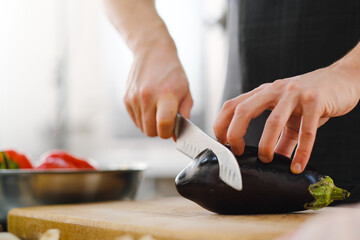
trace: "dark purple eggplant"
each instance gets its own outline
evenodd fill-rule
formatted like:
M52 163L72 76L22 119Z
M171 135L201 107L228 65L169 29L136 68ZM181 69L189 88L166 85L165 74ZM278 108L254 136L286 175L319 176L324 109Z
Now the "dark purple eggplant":
M349 197L350 193L335 186L331 178L323 175L308 165L302 174L295 175L290 170L290 159L279 154L275 154L272 163L263 163L258 158L258 148L247 146L243 155L236 157L241 169L243 184L243 189L238 191L229 186L219 178L219 167L217 157L211 150L207 149L202 152L183 170L178 175L175 180L177 190L179 194L188 199L213 212L221 214L251 214L274 213L284 213L309 209L319 209L328 205L335 200L343 200Z

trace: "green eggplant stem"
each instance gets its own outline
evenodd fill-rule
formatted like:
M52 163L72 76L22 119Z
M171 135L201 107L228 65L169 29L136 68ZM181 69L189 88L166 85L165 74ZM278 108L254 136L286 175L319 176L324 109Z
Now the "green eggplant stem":
M335 200L343 200L349 197L350 196L350 192L335 186L333 181L329 176L325 176L325 178L318 182L309 186L308 189L311 195L313 196L315 200L311 202L304 205L305 209L309 209L316 210L327 206L332 202Z
M0 152L2 156L3 162L1 162L0 167L0 169L18 169L20 168L19 164L18 164L12 160L10 158L5 151L1 151L3 152Z
M1 153L2 155L4 165L3 163L4 170L5 169L9 169L7 157L4 151L2 151Z

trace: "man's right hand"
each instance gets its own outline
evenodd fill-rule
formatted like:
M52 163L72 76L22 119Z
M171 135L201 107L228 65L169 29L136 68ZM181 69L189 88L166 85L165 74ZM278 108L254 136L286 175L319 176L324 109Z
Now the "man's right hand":
M192 100L186 75L178 57L175 45L163 21L156 11L154 0L105 0L105 3L109 17L132 51L134 55L134 61L128 79L124 101L127 109L135 124L148 136L159 136L162 138L170 138L173 134L176 115L179 111L185 117L189 118Z
M188 80L178 57L175 45L171 39L155 39L134 53L134 61L128 77L124 100L127 110L137 127L149 137L159 136L162 138L170 138L173 134L176 114L179 112L185 117L189 118L191 108L193 103L189 88Z

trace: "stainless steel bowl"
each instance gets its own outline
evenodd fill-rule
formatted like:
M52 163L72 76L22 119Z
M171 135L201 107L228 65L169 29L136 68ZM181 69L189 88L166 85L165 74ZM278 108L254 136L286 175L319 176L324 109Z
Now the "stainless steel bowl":
M134 198L140 182L144 168L144 165L135 165L129 167L113 170L80 171L76 170L54 171L22 170L0 170L0 224L6 225L7 212L13 208L30 206L73 203L78 203L115 200L130 199Z

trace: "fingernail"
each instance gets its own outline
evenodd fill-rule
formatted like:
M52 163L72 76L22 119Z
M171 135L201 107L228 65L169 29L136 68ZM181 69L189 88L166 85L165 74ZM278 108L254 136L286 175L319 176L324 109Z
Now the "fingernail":
M295 163L293 167L293 172L296 173L300 173L302 168L300 163Z
M269 161L268 157L263 155L259 155L259 159L263 162L266 163L270 162Z

